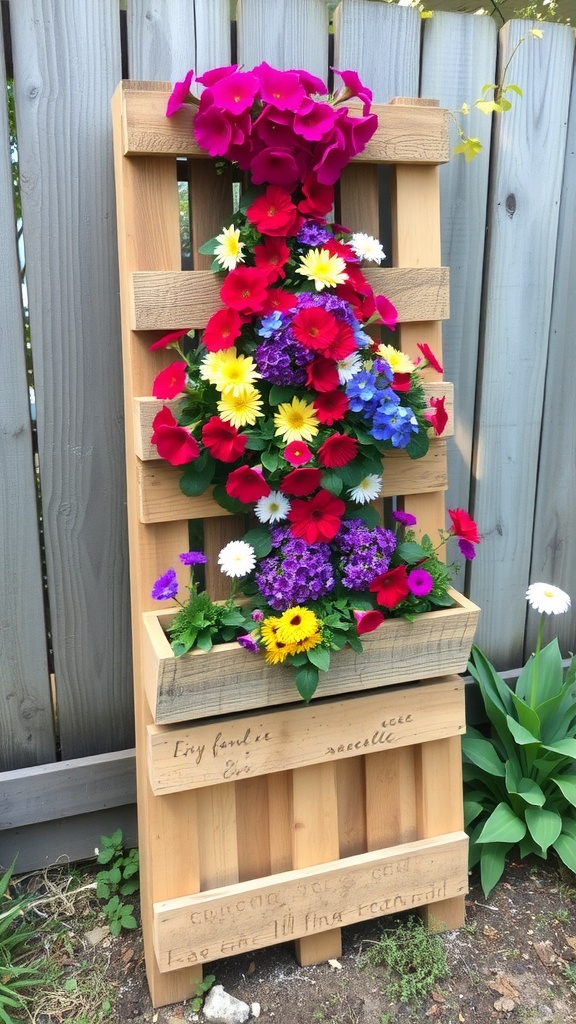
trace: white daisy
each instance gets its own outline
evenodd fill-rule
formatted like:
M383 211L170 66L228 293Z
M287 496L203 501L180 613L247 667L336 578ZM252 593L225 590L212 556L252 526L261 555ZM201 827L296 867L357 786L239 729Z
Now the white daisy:
M354 352L343 359L337 361L337 368L340 384L343 385L349 381L358 373L363 369L363 362L358 352Z
M374 500L380 495L382 484L382 476L374 474L368 474L356 487L349 489L349 493L352 500L360 505Z
M377 239L365 233L358 232L353 234L349 242L349 244L357 257L361 260L369 261L379 263L386 257L381 244Z
M238 263L244 262L245 256L243 253L244 243L240 242L240 230L231 225L227 228L224 228L222 233L215 238L218 243L214 250L214 255L218 264L228 271L234 270Z
M269 522L273 523L282 520L286 519L290 508L290 502L280 491L271 491L268 495L263 497L256 502L254 509L255 513L260 522L265 523Z
M226 575L233 578L240 578L245 576L254 568L256 560L255 552L252 546L243 541L231 541L219 552L218 559L218 563L222 572Z
M567 611L571 605L571 600L568 594L554 585L538 582L530 585L526 593L526 597L531 607L539 613L554 614L561 614Z

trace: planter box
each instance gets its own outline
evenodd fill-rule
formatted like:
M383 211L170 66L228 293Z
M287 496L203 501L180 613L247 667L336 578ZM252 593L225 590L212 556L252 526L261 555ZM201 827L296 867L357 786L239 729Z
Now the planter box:
M293 669L267 665L262 656L248 653L236 643L218 645L209 652L196 650L179 658L174 656L163 628L171 621L175 613L171 610L158 613L144 613L143 646L144 684L154 721L158 724L166 724L302 701L295 687ZM404 619L391 619L374 632L363 637L363 654L348 649L334 653L329 673L321 673L316 698L342 695L465 671L479 615L477 606L453 590L454 607L423 614L413 624Z

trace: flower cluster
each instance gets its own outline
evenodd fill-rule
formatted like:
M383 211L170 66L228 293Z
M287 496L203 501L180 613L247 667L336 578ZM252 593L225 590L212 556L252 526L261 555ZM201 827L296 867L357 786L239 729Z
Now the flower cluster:
M340 72L344 87L329 97L322 82L302 71L278 71L264 63L248 72L234 66L213 70L195 80L204 87L192 125L197 143L212 156L228 160L250 175L251 183L223 231L199 249L213 258L212 270L221 275L220 306L208 319L199 344L191 345L182 332L167 334L151 347L173 347L178 358L155 378L152 394L164 401L180 398L177 409L164 405L154 419L152 440L160 457L183 469L180 486L186 495L199 496L211 485L214 499L227 511L249 513L260 524L236 544L251 545L252 559L237 549L243 571L231 572L231 552L228 544L222 571L237 579L261 616L253 630L238 639L245 648L259 650L274 664L290 659L297 669L297 684L302 695L310 695L333 650L352 642L391 614L409 615L451 603L447 593L451 577L428 539L403 538L381 527L373 503L382 491L382 459L387 451L403 449L413 459L427 454L430 432L440 436L448 420L442 393L427 403L419 371L428 365L441 375L443 369L426 343L416 362L380 337L380 328L394 329L398 312L385 296L375 294L361 267L364 262L380 263L385 256L378 240L333 222L334 184L348 161L365 147L378 125L370 109L371 95L354 72ZM463 510L453 510L453 528L468 559L479 539L475 526ZM175 88L166 111L171 116L188 100L192 71ZM352 116L342 101L355 95L363 104L362 116Z

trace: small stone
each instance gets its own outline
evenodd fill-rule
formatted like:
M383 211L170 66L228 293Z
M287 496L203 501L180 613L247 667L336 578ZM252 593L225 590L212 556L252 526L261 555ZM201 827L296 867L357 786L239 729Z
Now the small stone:
M108 926L100 926L84 933L84 936L89 943L93 946L97 945L110 935L110 931Z
M503 998L496 1000L494 1004L495 1009L500 1012L506 1012L508 1013L515 1009L516 1005L515 1001L512 999L507 997L503 997Z
M227 993L221 985L215 985L210 991L204 1003L203 1010L204 1019L212 1024L245 1024L250 1015L250 1007L245 1003Z
M251 1013L252 1018L259 1018L261 1011L261 1005L257 1002L253 1002L250 1007Z

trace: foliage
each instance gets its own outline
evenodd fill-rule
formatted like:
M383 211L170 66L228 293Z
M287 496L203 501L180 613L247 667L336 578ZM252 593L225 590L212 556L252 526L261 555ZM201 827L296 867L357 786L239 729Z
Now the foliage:
M121 829L117 829L110 837L101 836L102 848L97 851L97 863L107 866L96 874L96 893L99 899L107 901L103 908L112 934L118 936L122 929L133 929L138 926L133 914L133 904L125 904L121 898L137 892L139 888L139 858L137 848L126 852L123 848L123 837Z
M405 1003L419 1003L428 996L437 982L448 976L448 971L445 948L439 936L428 931L420 919L412 915L404 920L394 923L394 927L385 929L380 937L370 948L365 955L365 962L372 965L384 965L393 972L393 977L385 990L388 998Z
M513 692L478 648L472 650L470 672L478 682L490 725L489 738L470 728L463 742L465 795L465 822L470 834L471 866L479 863L482 887L486 896L501 877L508 852L518 845L521 858L533 854L545 859L552 848L571 871L576 870L576 658L564 672L557 639L541 649L543 615L536 650L522 670Z
M30 943L35 937L36 929L30 921L28 913L34 901L33 896L26 894L15 895L10 889L14 864L0 877L0 1023L5 1024L16 1024L16 1019L12 1014L25 1008L31 997L29 989L44 982L44 971L39 961L30 961Z
M194 995L191 1000L190 1005L190 1009L194 1012L199 1012L203 1005L206 994L208 993L215 981L215 976L211 974L207 975L197 984Z

